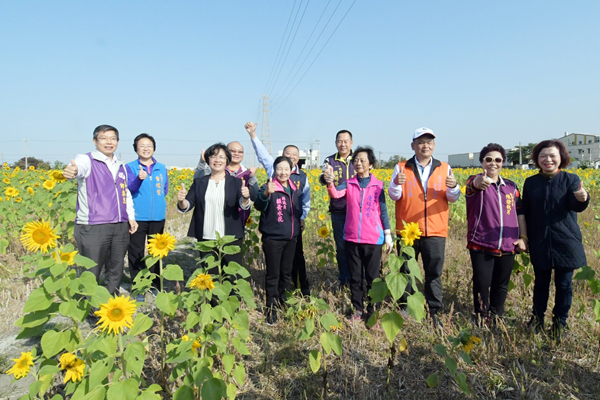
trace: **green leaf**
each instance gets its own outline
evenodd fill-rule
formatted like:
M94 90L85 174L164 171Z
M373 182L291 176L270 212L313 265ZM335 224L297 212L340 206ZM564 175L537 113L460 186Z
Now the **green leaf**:
M235 379L239 386L243 386L243 385L245 381L245 377L246 373L245 368L243 364L237 364L233 372L233 375Z
M388 288L386 282L377 277L373 282L372 286L368 293L373 303L378 303L384 300L388 293Z
M53 375L61 371L61 368L56 365L46 365L41 368L40 369L38 373L39 376L46 375Z
M243 355L250 355L250 352L245 344L241 342L239 338L237 337L236 337L232 339L232 342L234 346L239 353Z
M253 293L252 289L249 282L244 280L236 280L236 289L238 293L243 299L246 304L250 309L256 309L256 304L254 300Z
M318 372L320 368L322 355L320 351L314 350L312 350L309 354L309 365L314 374Z
M168 265L163 269L162 274L163 278L172 281L182 281L184 280L184 276L182 268L179 265L171 264L169 265Z
M140 395L135 399L138 400L161 400L162 398L160 395L156 394L156 392L161 391L162 391L162 389L160 385L156 384L152 384L151 386L146 389L142 391Z
M239 253L241 250L240 246L239 246L229 245L231 246L227 246L223 247L222 252L224 254L230 255Z
M595 321L598 322L600 322L600 300L596 300L596 299L592 302L594 302L593 309L595 317Z
M59 303L53 303L48 309L31 313L25 315L15 322L15 326L16 325L23 328L30 328L42 325L46 322L51 319L52 315L50 314L57 312L59 307Z
M185 325L186 329L191 330L195 328L200 322L201 319L200 316L197 312L192 311L187 316Z
M446 357L445 355L445 364L452 376L455 376L457 369L457 364L455 360L451 357L447 355Z
M148 256L149 257L145 259L145 262L146 268L150 269L153 266L160 260L160 257L156 257Z
M131 336L135 336L145 332L152 327L153 323L152 319L144 314L138 314L135 318L133 327L130 329L129 334Z
M405 254L414 259L415 257L415 249L411 246L403 246L402 251Z
M173 396L173 400L195 400L194 391L191 387L186 385L181 385L174 394Z
M466 395L470 395L471 393L470 389L466 381L466 377L464 373L460 372L456 374L455 378L459 385L461 389Z
M425 304L425 300L423 294L420 292L415 292L415 293L407 297L407 309L408 313L414 317L417 321L421 321L426 315L424 304Z
M66 271L68 267L68 263L58 263L54 265L49 269L49 270L53 277L57 277L61 275Z
M117 343L117 336L113 335L106 335L97 337L88 342L87 349L90 354L96 351L103 352L106 356L110 356L116 353Z
M112 296L111 296L106 287L97 285L94 290L94 294L90 296L90 302L94 307L99 308L101 304L106 304Z
M513 290L515 286L515 285L512 279L509 282L507 290L509 292Z
M421 282L423 282L422 273L421 275L421 270L416 259L414 258L410 258L406 263L411 275L415 278Z
M591 290L592 292L592 294L597 295L600 293L600 282L596 279L590 279L588 282Z
M57 279L53 277L48 277L44 282L44 286L48 292L49 293L54 293L66 287L70 284L71 280L69 278L65 277L61 278L62 279Z
M382 315L381 319L381 323L386 336L391 345L401 329L404 322L400 314L395 312L391 312Z
M404 293L407 285L408 284L408 280L407 276L403 273L396 272L394 273L389 273L385 279L389 290L391 295L395 302L399 300Z
M441 356L446 356L447 354L447 350L445 346L441 344L436 344L434 347L435 352Z
M524 272L523 277L525 288L529 287L530 283L531 284L533 277L529 274Z
M126 371L135 373L136 376L140 377L144 364L145 357L146 353L144 345L140 342L135 342L129 344L126 348L123 356L126 361Z
M340 336L332 333L329 333L328 338L329 341L332 349L338 356L341 356L343 351L342 346L342 344Z
M110 357L102 359L96 361L92 364L90 369L89 384L90 387L96 387L102 385L114 366L116 366L114 362L114 358Z
M47 292L43 286L35 290L30 294L26 303L23 309L22 313L25 314L36 311L45 310L49 308L53 303L54 297Z
M222 356L222 360L223 366L227 374L231 374L231 372L235 363L235 356L232 354L226 354Z
M170 316L174 316L177 310L178 303L179 297L175 294L171 292L159 292L155 300L155 303L157 307L166 314Z
M43 352L45 358L50 358L57 354L62 350L63 350L68 343L70 338L70 331L58 332L52 330L46 332L41 339L41 345Z
M211 378L206 380L202 386L201 393L203 400L219 400L226 395L225 385L223 381L217 378Z
M69 317L69 316L74 318L79 321L83 321L87 316L90 310L89 306L88 308L89 303L83 301L80 303L73 299L68 301L60 304L59 309L60 313L65 316Z
M460 355L464 362L471 365L473 363L470 357L469 353L465 352L467 351L462 351L461 350Z
M107 393L107 400L133 400L137 397L139 384L137 380L133 378L131 378L125 381L121 381L113 382L110 386Z
M1 239L0 240L0 254L6 254L6 250L9 244L8 240L7 240L3 238Z
M439 378L437 374L435 373L433 373L429 375L426 381L428 386L428 387L432 388L437 386L439 383Z
M234 400L236 396L237 389L234 383L229 383L227 386L226 392L227 394L227 398L230 400Z
M79 254L74 255L74 263L79 266L84 268L89 269L97 265L97 263L90 259Z
M325 353L328 355L330 354L332 349L331 342L328 337L333 334L329 332L323 332L320 337L320 341Z
M320 320L321 325L327 332L331 331L332 325L336 330L339 326L339 322L336 317L335 314L331 313L326 313L328 314L323 315Z

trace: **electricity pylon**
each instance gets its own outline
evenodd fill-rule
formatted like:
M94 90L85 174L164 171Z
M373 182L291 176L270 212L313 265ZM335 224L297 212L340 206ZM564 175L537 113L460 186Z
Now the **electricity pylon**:
M272 151L270 131L269 120L269 112L268 95L264 95L260 98L263 100L262 109L262 115L261 136L261 140L271 156L273 156Z

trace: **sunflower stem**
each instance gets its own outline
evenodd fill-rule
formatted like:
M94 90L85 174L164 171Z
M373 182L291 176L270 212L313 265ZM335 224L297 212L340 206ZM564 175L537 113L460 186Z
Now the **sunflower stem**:
M120 352L120 356L122 364L123 373L125 377L125 379L127 379L126 362L126 360L124 356L124 350L125 350L123 346L122 334L120 333L118 333L118 339Z
M161 337L160 335L161 341L161 374L164 374L165 362L165 354L164 331L164 312L161 311ZM163 263L162 258L159 261L159 269L160 289L162 293L164 289L163 274Z

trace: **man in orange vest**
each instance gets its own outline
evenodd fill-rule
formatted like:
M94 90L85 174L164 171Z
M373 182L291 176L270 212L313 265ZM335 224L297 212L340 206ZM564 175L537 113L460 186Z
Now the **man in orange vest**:
M403 221L407 223L418 223L422 233L421 238L414 242L415 258L421 255L425 273L424 295L428 305L431 318L435 326L442 325L436 315L442 310L442 287L441 278L444 260L445 245L448 229L449 202L456 202L460 195L460 189L449 165L432 157L435 146L435 136L430 128L423 127L415 130L411 147L416 154L410 159L396 164L389 186L388 193L392 200L396 201L396 230L398 235L404 227ZM406 292L400 301L405 308L408 294L412 294L412 284L406 286ZM408 273L408 269L405 264L400 272Z

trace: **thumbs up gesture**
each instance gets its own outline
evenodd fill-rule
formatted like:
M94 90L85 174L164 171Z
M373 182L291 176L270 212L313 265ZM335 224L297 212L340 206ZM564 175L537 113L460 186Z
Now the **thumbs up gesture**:
M483 174L476 177L474 181L474 184L477 189L481 190L485 190L488 188L492 181L487 175L487 170L484 169Z
M70 164L66 166L63 172L64 177L69 180L73 179L77 176L78 172L78 168L75 163L75 162L72 158Z
M276 191L276 186L274 182L273 184L273 178L271 177L267 183L266 187L264 192L265 196L268 196Z
M139 168L139 172L138 176L140 180L144 180L148 175L143 166L140 163Z
M180 203L180 205L184 205L182 204L185 200L187 195L187 192L185 188L185 186L182 182L181 186L181 190L178 191L177 198ZM180 208L184 208L186 207L182 207Z
M402 166L399 171L394 180L394 183L397 185L403 185L406 181L406 176L404 172L404 166Z
M455 178L451 169L450 168L449 174L446 179L446 186L449 188L453 188L457 186L457 182Z
M325 182L329 185L334 183L334 179L333 167L332 166L328 164L323 174Z
M249 188L245 185L245 181L244 178L241 178L242 184L241 193L244 200L250 199L248 198L250 197Z
M578 188L574 193L575 196L577 200L581 202L585 202L587 200L587 196L588 196L587 192L583 186L583 183L580 181Z

